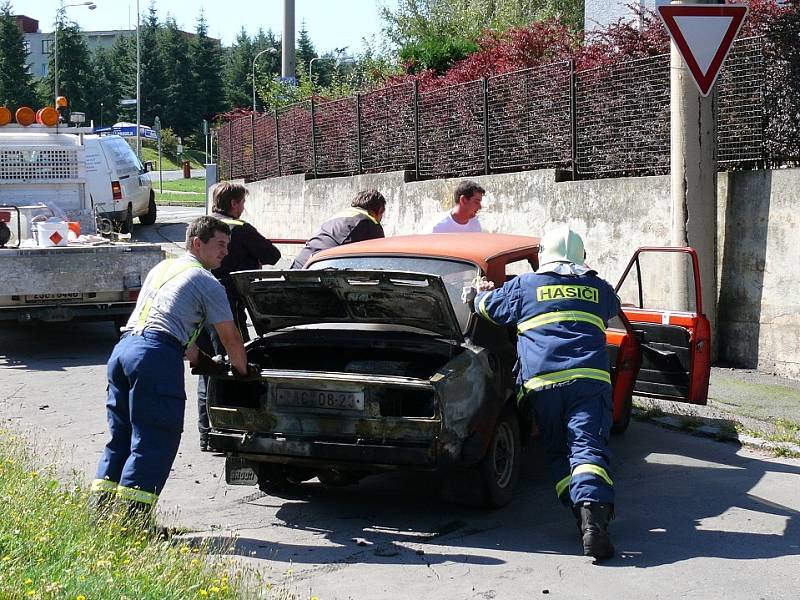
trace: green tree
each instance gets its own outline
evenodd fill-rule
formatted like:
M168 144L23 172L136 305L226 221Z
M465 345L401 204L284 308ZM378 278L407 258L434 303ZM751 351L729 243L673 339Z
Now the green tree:
M59 95L68 98L70 110L83 111L87 110L91 77L90 64L91 59L89 49L76 22L67 21L64 13L60 10L55 25L57 33ZM55 57L54 52L50 57L47 76L40 80L39 87L39 93L42 98L52 98L54 89Z
M12 108L25 105L33 107L38 103L34 86L27 64L28 51L25 46L23 35L12 16L12 9L10 1L6 1L0 7L0 104L7 105Z
M190 45L190 58L197 91L195 105L201 119L211 120L216 114L224 110L225 104L224 87L222 77L222 60L220 47L217 41L210 39L207 34L207 25L202 9L197 21L196 34ZM200 123L196 123L195 128L200 129Z
M168 18L161 32L160 39L161 54L164 58L165 92L165 101L162 120L163 125L171 127L180 136L186 136L196 127L201 118L196 105L197 91L189 59L189 45L185 35L178 27L174 18Z
M296 68L299 79L302 72L308 73L308 69L311 59L318 56L309 35L305 22L303 21L298 35L296 53Z
M244 107L251 106L251 66L254 55L253 45L244 28L242 28L236 38L235 43L226 51L226 63L224 76L226 100L229 107Z
M118 37L109 53L109 58L112 64L113 73L116 80L116 89L112 90L113 98L112 102L113 107L108 118L105 113L106 107L105 105L103 119L104 123L112 124L120 120L135 122L136 116L136 106L120 106L119 101L124 98L136 98L136 57L135 36L126 35ZM111 115L115 117L111 120Z
M118 107L122 78L114 60L112 49L98 48L91 57L91 71L93 75L90 81L90 86L88 102L86 109L87 121L93 120L96 126L109 126L117 121Z
M147 15L140 26L140 82L141 118L143 123L152 125L156 116L163 118L166 100L165 95L166 84L165 71L165 61L159 41L161 28L156 13L155 3L151 1ZM135 59L135 46L133 50Z

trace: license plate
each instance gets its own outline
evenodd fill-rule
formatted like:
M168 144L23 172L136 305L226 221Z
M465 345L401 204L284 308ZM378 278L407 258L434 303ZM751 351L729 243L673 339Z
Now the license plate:
M51 293L47 294L34 294L25 296L25 303L41 303L59 300L79 300L83 298L82 293Z
M349 392L288 388L277 388L276 406L329 410L340 410L363 411L364 407L364 392Z
M257 466L253 463L237 457L227 457L225 465L226 483L230 485L244 485L249 486L256 485L258 480L257 473Z

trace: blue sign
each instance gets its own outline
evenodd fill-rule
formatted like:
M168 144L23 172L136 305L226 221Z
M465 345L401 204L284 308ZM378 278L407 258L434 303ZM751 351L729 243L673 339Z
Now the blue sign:
M101 135L106 134L106 135L111 134L118 135L122 137L136 137L136 124L120 126L116 125L111 127L99 128L95 128L94 132ZM159 135L155 130L147 126L140 126L140 137L153 140L159 140Z

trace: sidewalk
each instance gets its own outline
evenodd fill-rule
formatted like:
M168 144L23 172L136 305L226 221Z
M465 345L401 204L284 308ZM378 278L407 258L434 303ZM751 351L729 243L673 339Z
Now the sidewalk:
M781 454L800 454L800 381L770 375L751 370L712 367L707 406L700 406L635 397L636 417L654 421L667 426L728 440L737 440L744 444L756 446Z

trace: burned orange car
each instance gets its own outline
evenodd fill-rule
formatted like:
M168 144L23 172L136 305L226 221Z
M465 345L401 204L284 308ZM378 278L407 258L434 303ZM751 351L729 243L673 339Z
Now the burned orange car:
M498 284L538 267L538 238L485 233L402 236L361 242L321 252L299 271L248 271L235 274L237 287L244 298L258 337L247 344L248 361L262 367L259 377L245 381L227 377L211 377L208 393L211 447L226 453L226 480L231 484L258 484L263 491L276 491L315 477L327 485L350 484L371 473L402 469L442 471L447 495L490 506L502 506L510 500L520 473L521 446L536 428L529 415L519 413L515 399L516 332L476 317L461 299L462 289L481 275ZM623 432L629 425L633 393L705 404L708 381L709 332L696 286L695 311L674 312L644 306L642 254L664 249L640 249L630 263L633 299L607 331L614 400L614 432ZM692 249L666 249L689 256L696 272L696 256Z

